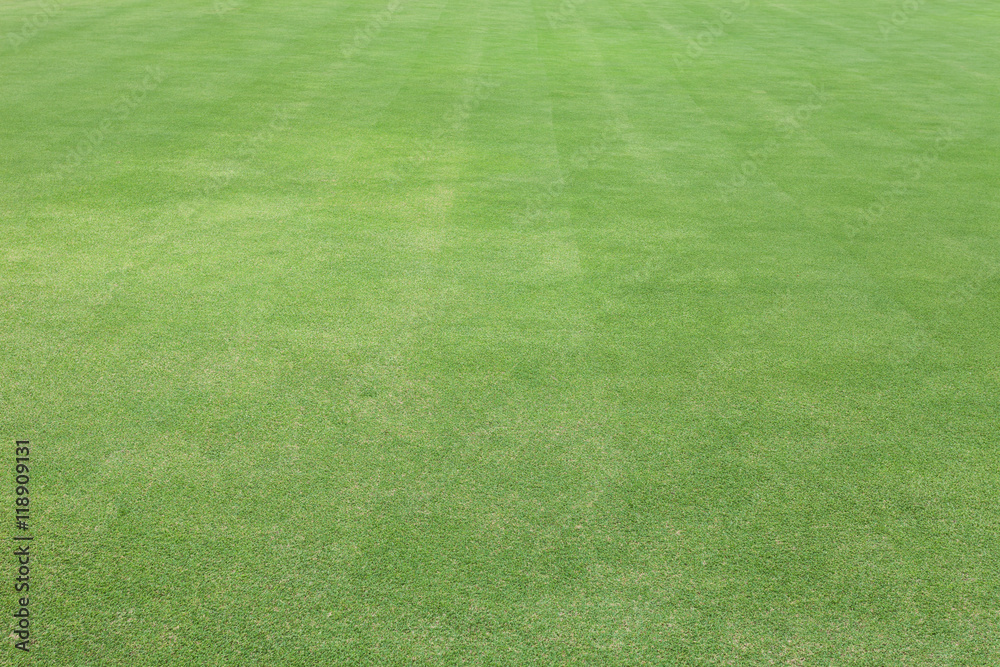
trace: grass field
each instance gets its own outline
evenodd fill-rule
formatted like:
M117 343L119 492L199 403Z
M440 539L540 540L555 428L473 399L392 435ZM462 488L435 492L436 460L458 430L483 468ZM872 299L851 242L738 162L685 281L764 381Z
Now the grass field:
M0 419L3 539L14 537L14 440L31 440L31 644L26 655L4 628L0 664L79 667L105 665L1000 665L1000 6L986 0L172 0L4 0L0 8ZM0 565L0 612L14 628L16 559L6 547Z

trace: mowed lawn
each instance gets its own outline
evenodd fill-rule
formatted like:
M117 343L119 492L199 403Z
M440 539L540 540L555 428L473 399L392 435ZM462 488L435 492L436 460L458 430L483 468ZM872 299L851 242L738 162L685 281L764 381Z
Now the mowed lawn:
M987 0L62 0L5 0L0 8L0 419L3 538L13 544L14 440L32 441L32 653L13 648L14 556L0 557L1 663L80 667L104 665L998 665L1000 653L1000 6Z

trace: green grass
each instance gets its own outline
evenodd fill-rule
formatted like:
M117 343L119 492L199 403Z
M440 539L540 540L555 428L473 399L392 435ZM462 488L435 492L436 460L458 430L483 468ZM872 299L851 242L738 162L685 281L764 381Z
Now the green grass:
M13 507L13 440L32 440L33 651L25 657L5 636L0 665L995 665L1000 663L1000 473L997 454L1000 393L1000 9L988 0L674 0L114 0L5 1L0 12L0 433L4 441L2 507ZM14 558L1 557L0 612L12 626Z

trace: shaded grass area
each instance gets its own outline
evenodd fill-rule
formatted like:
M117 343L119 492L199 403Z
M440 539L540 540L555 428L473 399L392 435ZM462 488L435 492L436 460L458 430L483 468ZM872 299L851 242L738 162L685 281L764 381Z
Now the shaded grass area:
M831 664L992 665L998 660L997 603L998 193L999 11L988 3L801 2L501 1L178 2L66 0L49 10L18 1L1 8L0 314L0 435L34 443L36 648L24 661L47 665L272 664Z

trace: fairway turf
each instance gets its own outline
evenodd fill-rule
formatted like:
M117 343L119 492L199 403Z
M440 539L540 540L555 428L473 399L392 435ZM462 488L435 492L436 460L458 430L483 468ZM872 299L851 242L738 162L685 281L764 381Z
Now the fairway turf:
M51 0L0 4L0 497L5 541L14 534L14 439L32 441L32 652L13 648L14 556L0 556L1 665L825 665L992 666L1000 664L1000 363L1000 6L987 0L561 0Z

